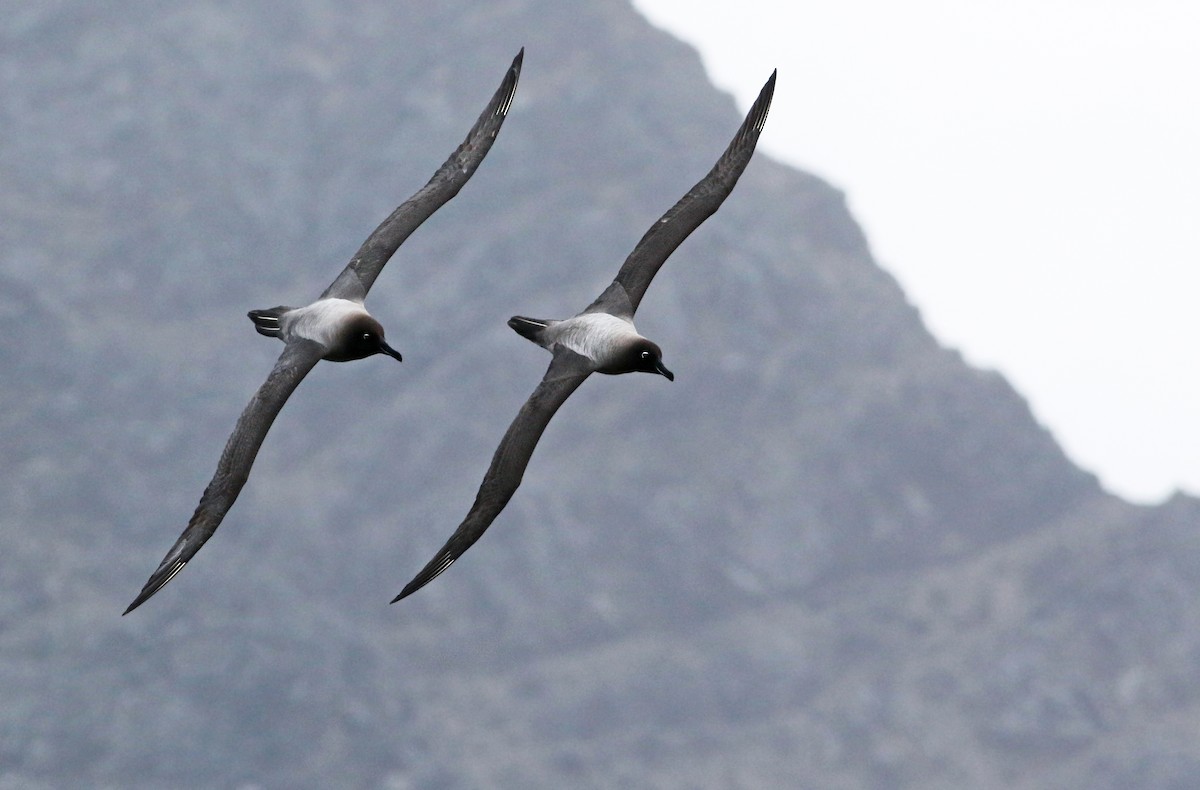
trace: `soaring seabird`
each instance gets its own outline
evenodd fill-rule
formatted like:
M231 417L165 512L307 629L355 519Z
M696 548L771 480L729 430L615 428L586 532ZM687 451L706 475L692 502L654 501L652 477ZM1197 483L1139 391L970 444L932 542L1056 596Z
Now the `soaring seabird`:
M187 526L125 613L132 611L156 593L178 573L214 533L246 482L256 455L270 427L292 392L319 360L351 361L382 353L400 360L402 355L385 342L383 326L365 310L363 302L376 278L404 240L438 209L457 194L485 158L503 124L514 96L523 60L523 48L514 59L501 84L463 142L429 180L427 184L392 212L370 235L338 276L314 303L299 308L281 307L250 311L249 316L260 334L281 339L286 345L267 378L242 413L220 457L217 468Z
M654 275L686 237L717 210L732 190L750 160L766 120L777 76L773 71L727 149L710 172L648 230L625 261L612 284L585 311L565 320L538 320L515 315L508 323L516 332L550 351L554 356L542 380L512 422L496 450L467 517L428 564L413 578L392 603L407 597L437 577L480 538L514 494L543 431L559 407L591 373L618 374L633 372L655 373L673 381L674 375L664 366L660 347L637 332L632 319Z

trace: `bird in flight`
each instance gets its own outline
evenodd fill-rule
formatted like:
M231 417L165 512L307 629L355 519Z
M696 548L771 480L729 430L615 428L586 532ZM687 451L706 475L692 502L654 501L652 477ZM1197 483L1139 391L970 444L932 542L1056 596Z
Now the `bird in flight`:
M468 515L439 551L404 588L392 604L412 594L441 574L481 537L515 493L538 441L555 412L591 373L616 374L643 372L658 374L673 382L675 376L663 365L661 347L638 333L632 320L648 286L665 261L690 234L720 207L749 163L768 114L777 76L772 72L734 138L710 172L648 229L625 261L611 285L584 311L566 320L545 320L514 316L508 323L517 333L550 351L554 356L544 376L509 427L496 450Z
M186 528L124 613L132 612L174 578L217 529L247 480L255 458L273 421L303 378L320 360L351 361L382 353L401 361L401 354L386 343L382 325L366 311L363 302L383 267L412 232L459 192L485 158L503 124L514 97L523 60L523 47L505 74L501 84L463 142L420 190L397 208L370 235L338 276L316 301L302 308L280 307L250 311L249 316L260 334L281 339L286 345L267 378L244 409L220 457L217 468Z

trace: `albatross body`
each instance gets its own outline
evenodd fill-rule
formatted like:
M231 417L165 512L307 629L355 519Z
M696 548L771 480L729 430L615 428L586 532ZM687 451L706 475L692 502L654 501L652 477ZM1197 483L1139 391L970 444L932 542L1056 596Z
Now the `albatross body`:
M661 349L654 343L638 333L631 319L605 312L590 312L560 321L542 321L519 316L512 317L508 323L515 331L553 353L556 346L567 349L587 359L595 372L613 375L641 371L658 373L673 381L674 375L661 364Z
M594 372L614 375L635 372L655 373L673 381L674 375L663 365L661 347L638 333L632 320L654 275L684 239L718 209L734 187L751 158L769 110L777 75L771 74L738 131L712 170L646 232L620 269L613 283L584 311L566 320L534 319L516 315L508 323L515 331L553 353L553 358L543 378L511 424L495 452L468 515L434 557L404 588L393 603L414 593L442 573L482 536L516 491L538 441L559 406Z
M487 155L505 119L515 93L523 59L523 48L513 61L500 86L464 140L426 184L379 225L317 301L303 307L277 307L249 312L258 333L283 340L285 347L266 380L243 411L221 455L216 470L187 526L125 613L141 605L176 576L216 530L241 491L269 428L289 397L310 370L322 359L337 362L352 361L383 353L401 361L401 354L386 343L382 325L366 311L363 302L377 277L404 240L431 215L459 192Z
M402 362L401 355L385 343L382 325L368 313L361 302L331 296L300 308L281 307L252 311L248 314L260 334L278 337L286 343L306 341L317 343L325 350L320 359L339 362L357 360L379 353L386 354Z

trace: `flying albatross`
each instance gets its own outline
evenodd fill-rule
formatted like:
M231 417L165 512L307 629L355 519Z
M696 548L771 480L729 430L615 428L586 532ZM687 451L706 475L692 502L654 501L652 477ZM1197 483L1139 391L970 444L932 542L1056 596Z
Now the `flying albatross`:
M655 373L673 381L674 375L664 366L660 347L637 332L632 319L652 279L674 250L724 202L750 160L766 120L777 76L773 71L729 146L710 172L648 230L625 261L612 284L584 311L566 320L543 320L514 316L507 324L519 334L550 351L554 356L542 380L520 410L500 442L467 517L428 564L412 579L392 603L411 595L442 573L482 536L516 491L538 441L555 412L591 373L616 374L635 372Z
M136 609L175 577L216 530L247 480L255 458L274 419L306 374L321 360L351 361L382 353L401 361L401 354L386 343L382 326L366 311L363 302L376 278L397 249L425 220L460 191L489 152L513 101L523 60L523 48L514 59L501 84L463 142L429 180L427 184L392 212L371 234L338 276L314 303L299 308L277 307L248 313L259 334L280 338L286 345L267 378L242 413L220 457L216 470L186 528L124 614Z

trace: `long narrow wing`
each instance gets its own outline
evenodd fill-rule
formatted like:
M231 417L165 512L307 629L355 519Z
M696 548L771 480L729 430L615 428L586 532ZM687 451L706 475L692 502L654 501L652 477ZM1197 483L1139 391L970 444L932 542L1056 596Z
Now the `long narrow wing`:
M731 192L750 160L761 132L764 127L774 91L776 76L774 71L750 109L743 123L724 153L709 173L655 223L644 235L621 267L615 279L626 290L633 312L637 309L649 285L660 268L679 245L717 209ZM593 307L603 309L603 296Z
M339 275L321 296L360 300L364 298L387 262L406 239L439 208L455 196L471 177L489 151L505 119L516 90L523 60L523 47L514 59L501 84L463 142L436 172L425 186L397 208L371 234Z
M151 597L177 574L213 534L234 503L248 477L255 458L273 422L296 387L323 356L325 350L322 345L308 340L298 340L288 344L266 380L243 411L222 453L215 472L186 528L124 614L128 614Z
M517 489L533 452L548 423L562 404L592 372L592 365L586 358L560 346L555 346L554 357L543 379L518 413L497 448L468 515L436 555L404 588L392 603L411 595L443 572L480 538L503 509Z

